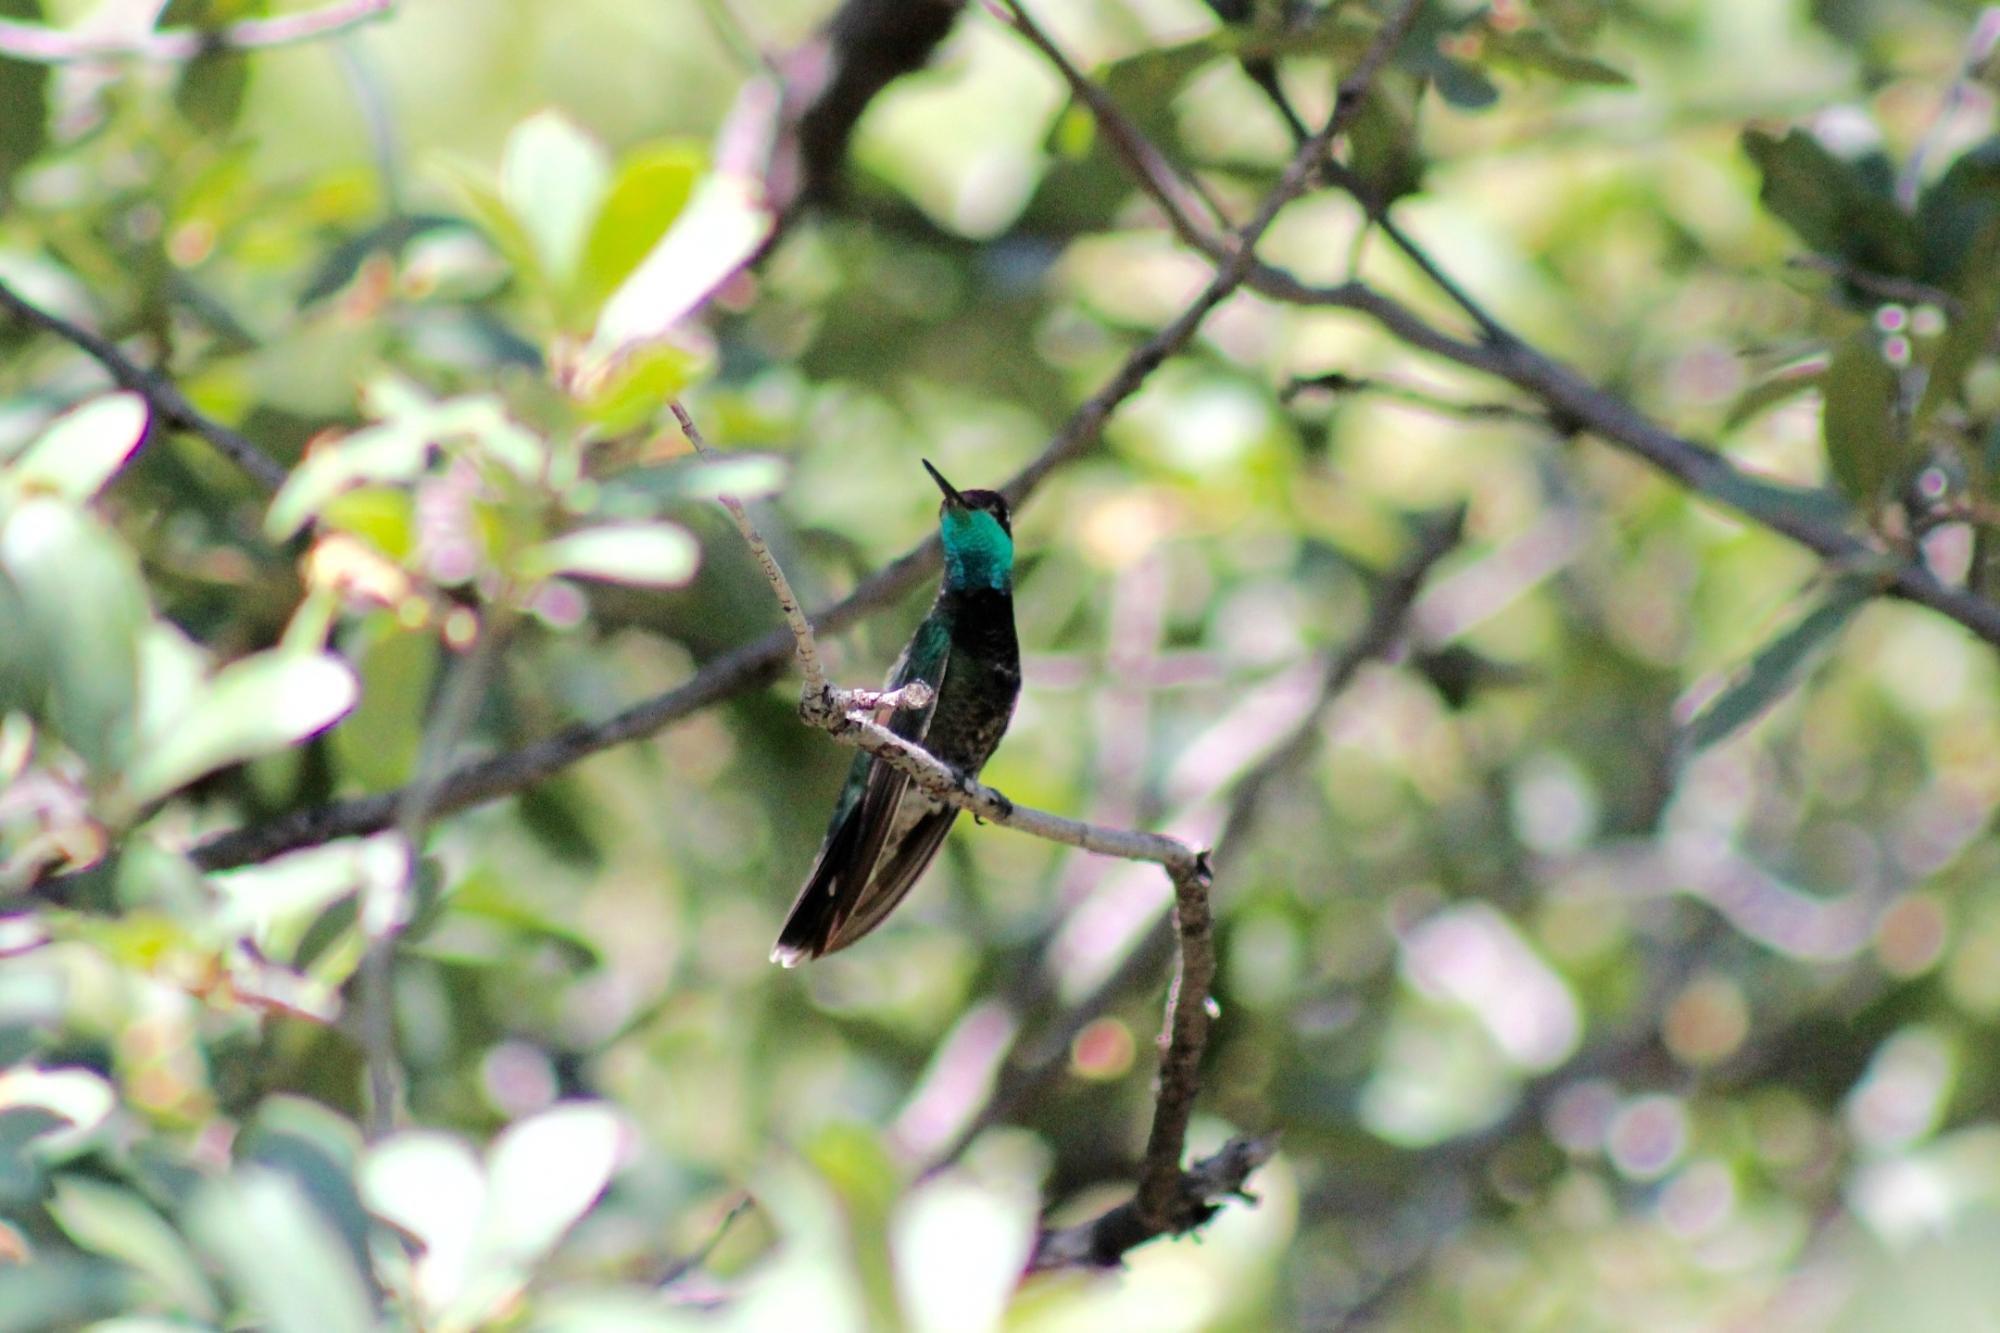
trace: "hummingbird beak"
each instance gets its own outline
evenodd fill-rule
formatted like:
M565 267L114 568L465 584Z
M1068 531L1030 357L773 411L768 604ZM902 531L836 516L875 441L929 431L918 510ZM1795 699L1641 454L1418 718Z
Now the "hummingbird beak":
M956 508L963 509L969 507L961 493L927 460L920 460L927 471L945 497L946 501Z

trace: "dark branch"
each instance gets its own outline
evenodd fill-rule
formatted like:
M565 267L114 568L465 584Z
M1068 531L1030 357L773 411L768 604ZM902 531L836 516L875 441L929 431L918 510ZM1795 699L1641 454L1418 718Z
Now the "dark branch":
M1256 1201L1246 1188L1249 1177L1275 1154L1276 1142L1270 1138L1233 1139L1216 1153L1166 1181L1168 1225L1163 1226L1143 1210L1139 1198L1122 1204L1087 1222L1068 1227L1044 1230L1039 1235L1027 1270L1032 1273L1068 1267L1112 1268L1120 1266L1127 1252L1163 1235L1183 1235L1208 1222L1230 1198Z
M198 411L169 379L132 361L112 342L32 303L0 280L0 308L28 326L38 328L71 343L101 365L119 386L138 394L150 405L157 423L201 437L266 490L275 492L287 477L287 468L243 435Z

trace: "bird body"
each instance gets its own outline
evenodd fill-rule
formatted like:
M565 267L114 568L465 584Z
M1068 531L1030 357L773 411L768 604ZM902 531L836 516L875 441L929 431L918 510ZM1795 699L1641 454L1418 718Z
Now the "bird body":
M877 718L891 730L967 776L976 776L1001 741L1019 694L1020 670L1012 600L1013 547L1006 503L995 491L958 491L925 462L944 496L939 512L945 571L937 597L888 676L891 691L920 680L933 688L932 702ZM771 957L787 967L847 947L879 925L910 890L935 856L958 812L913 784L905 773L863 751L853 761L815 864L788 917Z

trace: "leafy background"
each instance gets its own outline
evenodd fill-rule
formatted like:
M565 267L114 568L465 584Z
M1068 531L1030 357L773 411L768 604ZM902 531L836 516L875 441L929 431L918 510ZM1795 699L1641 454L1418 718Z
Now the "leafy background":
M894 924L851 953L790 973L765 959L848 756L795 720L788 683L747 692L512 797L436 820L414 878L392 833L203 875L181 854L203 835L413 780L437 697L506 628L466 709L465 749L494 753L618 711L778 623L767 589L709 496L745 493L809 603L822 603L926 534L935 502L920 456L966 486L1005 478L1207 274L1161 228L1053 70L984 11L968 12L931 67L890 87L859 125L843 208L801 223L700 322L623 360L615 296L718 174L709 149L751 71L705 4L415 0L334 42L114 70L0 62L0 281L113 338L287 466L276 499L45 333L0 323L0 1033L0 1327L808 1327L1963 1328L1992 1309L2000 1197L2000 1092L1979 1053L2000 1019L1997 676L1990 646L1932 612L1876 598L1877 568L1832 568L1479 378L1415 354L1351 314L1237 297L1019 515L1026 695L987 779L1017 800L1115 824L1197 829L1302 705L1429 513L1465 503L1468 533L1414 608L1412 652L1363 670L1219 878L1220 1014L1194 1146L1277 1129L1280 1155L1200 1239L1137 1250L1127 1271L1014 1281L1043 1206L1083 1216L1126 1191L1146 1126L1163 972L1141 967L1071 1043L1048 1043L1165 906L1158 874L967 826ZM1959 3L1497 3L1431 5L1354 132L1350 165L1411 233L1521 336L1778 487L1751 506L1803 506L1986 587L2000 367L1991 355L2000 211L1990 89L1958 75L1979 16ZM1045 14L1063 46L1240 216L1277 177L1290 140L1237 56L1269 52L1310 120L1373 20L1171 0L1092 0ZM1332 190L1284 213L1263 254L1324 282L1358 271L1441 321L1456 312ZM392 980L408 1127L372 1141L355 996L369 910L403 910ZM840 679L875 680L922 605L907 597L837 640ZM980 1062L1015 1037L1051 1075L984 1120ZM766 50L805 41L828 4L741 6ZM676 393L731 461L691 464L661 406ZM262 5L174 0L165 23L235 20ZM6 15L68 23L83 5L7 0ZM681 258L726 269L729 229ZM1292 386L1334 372L1393 392Z

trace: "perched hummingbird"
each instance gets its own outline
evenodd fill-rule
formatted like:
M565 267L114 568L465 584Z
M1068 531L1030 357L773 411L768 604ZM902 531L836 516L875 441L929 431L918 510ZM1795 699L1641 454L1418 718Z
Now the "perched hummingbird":
M944 495L939 514L945 573L936 599L889 674L887 687L895 690L920 679L933 688L932 702L922 709L902 709L879 721L965 775L976 776L1001 740L1018 698L1020 670L1012 600L1013 545L1007 504L1000 494L987 490L958 491L926 460L923 465ZM848 947L879 925L906 895L935 856L959 811L922 792L902 771L862 751L854 759L813 870L789 913L771 957L786 967Z

